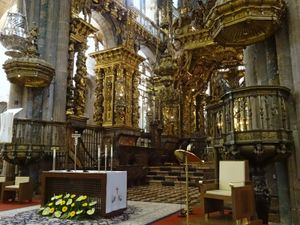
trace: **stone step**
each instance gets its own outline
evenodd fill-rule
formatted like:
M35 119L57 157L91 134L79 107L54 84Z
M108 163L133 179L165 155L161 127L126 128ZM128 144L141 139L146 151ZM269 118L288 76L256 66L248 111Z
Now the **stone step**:
M149 180L157 180L174 181L185 181L186 179L186 177L184 176L158 176L152 175L148 175L145 177ZM190 176L188 177L190 181L198 181L203 179L200 177Z
M183 171L179 172L167 171L148 171L147 175L158 176L170 176L185 177L186 175L187 174ZM188 176L193 177L205 177L207 178L214 177L214 173L210 173L196 172L188 172Z
M185 170L183 168L173 169L160 168L154 169L148 168L149 173L150 172L157 173L185 173ZM206 170L200 169L196 168L198 169L188 170L189 173L209 173L214 174L214 170Z
M186 181L186 176L185 167L182 165L165 165L163 166L152 166L148 168L148 173L146 177L148 183L154 183L167 186L183 185ZM199 180L210 180L214 179L215 175L214 169L207 167L199 167L189 166L188 171L189 182L189 186L193 186L198 187L199 183Z
M186 183L185 181L171 181L155 180L149 180L148 183L150 185L154 185L171 186L178 186L185 187ZM190 181L189 183L189 187L199 187L198 182L196 182Z
M151 170L162 170L160 169L167 170L184 170L185 166L183 165L178 165L174 166L149 166L148 169ZM188 168L190 170L214 170L214 168L210 166L195 166L189 165Z

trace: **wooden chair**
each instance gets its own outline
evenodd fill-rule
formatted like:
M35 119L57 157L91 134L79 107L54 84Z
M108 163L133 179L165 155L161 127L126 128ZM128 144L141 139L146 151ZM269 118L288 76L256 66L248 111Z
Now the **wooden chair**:
M219 161L219 179L217 183L200 184L200 188L201 198L203 205L205 216L205 218L208 218L210 213L218 211L224 214L224 203L230 204L232 207L232 215L234 220L238 223L246 218L249 221L256 217L255 206L254 190L249 180L249 172L248 161Z
M33 189L32 183L31 182L30 177L24 176L17 176L16 178L15 176L15 181L11 181L5 182L5 184L2 190L1 199L2 202L6 201L10 199L15 199L16 197L18 201L21 202L28 200L30 202L32 201Z
M2 176L0 176L0 195L2 192L2 190L4 186L6 181L6 177Z
M247 225L263 225L262 220L254 220L252 222L251 220L248 224L247 222Z

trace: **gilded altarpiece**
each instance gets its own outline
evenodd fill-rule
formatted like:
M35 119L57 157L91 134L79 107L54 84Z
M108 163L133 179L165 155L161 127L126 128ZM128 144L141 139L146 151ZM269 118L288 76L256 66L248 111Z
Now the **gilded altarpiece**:
M198 94L195 96L194 97L194 102L195 110L194 114L195 114L194 118L195 124L195 133L199 136L206 136L207 134L207 125L205 121L207 121L206 114L205 116L206 106L206 95Z
M183 120L181 121L185 121L182 124L182 136L184 137L188 137L194 132L195 132L195 122L196 117L195 110L194 97L189 95L185 95L183 96L182 107L182 114Z
M67 101L66 112L68 116L83 117L85 112L86 99L87 77L86 58L85 53L87 49L87 37L98 30L82 19L77 17L73 17L71 21L70 30L69 53L69 62L68 64L69 72L67 80ZM74 64L76 64L76 68L75 75L74 74ZM77 53L77 61L74 60Z
M180 136L180 100L179 92L172 87L173 86L169 86L167 87L163 87L160 91L159 89L158 100L158 105L160 110L160 116L158 117L162 117L163 128L162 135L171 136Z
M139 74L138 70L138 66L143 60L143 58L124 46L115 48L97 52L90 54L96 61L96 97L94 118L96 123L105 127L122 127L138 129L138 122L139 118L138 107L138 98L139 94L138 87Z

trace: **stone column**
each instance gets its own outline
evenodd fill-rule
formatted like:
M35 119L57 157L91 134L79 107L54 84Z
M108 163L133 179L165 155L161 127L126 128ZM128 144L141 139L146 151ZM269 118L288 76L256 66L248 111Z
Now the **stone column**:
M295 111L295 118L291 122L291 127L293 132L294 144L294 150L288 162L289 169L290 191L291 207L293 224L300 224L300 200L299 202L300 194L300 142L299 144L300 136L299 130L300 128L300 70L299 57L300 59L300 37L299 33L300 19L299 15L300 11L300 1L288 0L287 1L288 8L287 13L288 13L287 17L289 22L288 27L289 37L291 66L293 79L293 103Z
M23 93L25 88L22 86L15 84L11 83L10 86L9 98L7 108L20 108L24 107L23 100ZM22 115L24 118L25 114L25 111L21 111L18 115Z
M265 85L279 85L280 77L279 79L277 60L277 52L276 45L274 37L271 37L263 42L261 42L253 45L247 48L245 52L246 72L246 86ZM264 169L261 165L255 168L255 172L253 172L253 177L254 183L256 187L256 197L257 211L259 218L263 219L265 224L268 219L267 213L270 202L268 195L264 193L268 191L268 187L265 181ZM286 191L282 193L278 193L279 197L280 209L280 214L282 221L287 221L289 216L285 212L288 210L289 206L287 199L285 199L286 195ZM258 108L258 101L263 101L266 99L256 99L256 101L251 101L252 115L259 115L258 110L261 110L261 114L266 109ZM285 182L282 175L286 172L283 167L278 166L277 174L279 174L278 178L280 183ZM277 185L282 192L283 190L289 188L283 184ZM258 119L258 118L253 117L253 129L260 125L254 121ZM271 125L267 123L265 126L268 128ZM267 117L269 114L265 112ZM268 118L265 119L268 121Z
M271 37L265 41L266 57L266 67L267 71L266 78L267 76L268 85L279 85L279 79L278 70L277 59L276 46L274 36Z
M68 59L69 37L70 15L70 10L71 4L69 0L60 0L59 3L59 13L57 18L58 26L54 29L58 29L58 33L56 41L57 45L57 49L55 55L56 72L55 81L53 101L55 103L53 106L53 120L58 121L65 121L66 115L65 111L66 109L66 94L67 86L68 66Z
M286 162L280 161L275 163L275 166L277 178L277 185L279 202L280 218L280 224L283 225L292 225L291 216L291 208L289 196L289 195L288 174L286 164Z
M292 68L290 54L291 54L290 49L289 36L288 32L288 28L285 24L288 22L286 20L284 24L275 35L276 48L277 54L277 62L278 66L279 82L281 86L284 86L290 88L293 92L293 83Z
M266 74L267 76L266 60L265 45L264 41L256 44L247 47L245 51L245 55L244 57L246 69L245 82L246 80L246 86L261 85L267 85L268 80Z
M27 89L28 97L26 104L32 108L27 111L27 116L31 118L47 120L65 121L65 103L67 68L69 34L70 8L70 1L68 0L57 1L47 0L28 0L26 2L27 16L29 28L34 26L38 26L39 30L38 45L40 54L42 58L53 66L54 66L56 71L55 78L51 83L49 87L45 88L41 91L36 89ZM39 114L33 112L42 112Z
M295 166L294 161L295 153L292 153L293 157L285 162L280 162L275 164L276 168L278 190L280 211L280 219L281 224L286 225L292 224L291 219L291 207L293 207L291 204L290 197L294 197L293 185L289 188L288 178L292 180L296 172L295 168L290 169ZM280 29L275 35L277 54L278 70L280 85L290 88L292 93L294 92L292 68L290 54L291 54L290 47L289 38L288 27L284 25ZM295 149L299 149L299 143L296 138L298 133L297 124L297 115L292 101L290 101L289 107L289 117L291 121L291 124L295 124L291 128L293 129L294 137L294 144L296 147ZM286 171L288 170L286 163L292 165L289 169L291 171ZM296 160L299 159L299 155L297 159L297 155L300 152L296 150L296 156ZM293 184L293 182L290 183Z
M246 48L244 52L244 56L245 72L245 80L246 86L252 86L257 84L257 74L255 66L256 66L256 47L255 45L251 45Z

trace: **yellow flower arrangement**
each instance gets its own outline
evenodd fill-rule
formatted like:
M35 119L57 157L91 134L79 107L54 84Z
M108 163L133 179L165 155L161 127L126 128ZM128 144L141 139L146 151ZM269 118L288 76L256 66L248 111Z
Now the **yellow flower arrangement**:
M75 216L76 215L75 211L71 211L69 214L69 215L71 218Z
M81 219L87 217L93 216L95 213L95 207L97 203L96 201L89 201L87 195L80 195L78 196L75 194L66 193L65 195L62 194L58 195L54 195L50 200L45 206L41 207L39 213L44 216L50 216L62 219Z

